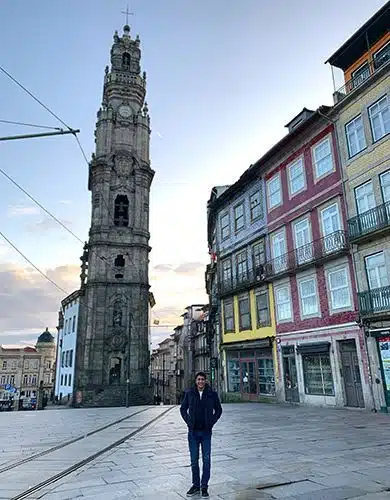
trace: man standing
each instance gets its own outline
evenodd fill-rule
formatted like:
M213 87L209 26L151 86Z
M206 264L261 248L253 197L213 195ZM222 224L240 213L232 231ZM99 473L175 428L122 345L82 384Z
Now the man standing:
M192 486L187 493L187 497L197 496L201 493L203 497L209 497L208 490L208 482L210 478L211 460L211 444L212 428L222 414L222 408L217 393L213 391L206 382L206 376L204 372L198 372L195 378L195 386L187 390L180 408L181 415L188 427L188 439L191 462L192 476ZM202 461L203 465L202 478L200 481L199 458L199 445L202 449Z

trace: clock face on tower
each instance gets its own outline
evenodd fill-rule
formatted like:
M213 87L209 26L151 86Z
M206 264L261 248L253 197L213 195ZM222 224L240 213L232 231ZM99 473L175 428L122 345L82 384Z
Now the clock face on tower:
M132 114L132 109L129 107L131 106L123 105L119 107L119 113L121 117L125 118L129 118Z

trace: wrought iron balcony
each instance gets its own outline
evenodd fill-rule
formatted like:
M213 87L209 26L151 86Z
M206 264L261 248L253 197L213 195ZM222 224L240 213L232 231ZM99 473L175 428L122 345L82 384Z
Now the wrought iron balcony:
M348 220L348 226L349 238L351 242L367 238L375 232L383 230L390 227L390 202L378 206L371 209Z
M265 274L267 279L272 280L288 274L294 274L302 269L322 262L334 258L347 251L349 247L345 231L338 230L320 239L316 240L273 259L265 265Z
M390 286L385 286L387 287L378 288L358 293L359 308L361 316L379 316L382 314L390 314Z
M264 273L264 267L265 266L261 265L254 269L251 268L244 272L226 279L220 278L218 282L218 291L220 296L228 295L233 293L247 290L254 286L263 282L265 278Z
M388 45L386 50L383 51L383 53L372 61L368 62L361 72L350 80L346 82L343 86L334 93L334 102L337 103L344 99L347 95L353 91L358 88L366 81L370 78L381 68L388 64L390 60L390 45Z

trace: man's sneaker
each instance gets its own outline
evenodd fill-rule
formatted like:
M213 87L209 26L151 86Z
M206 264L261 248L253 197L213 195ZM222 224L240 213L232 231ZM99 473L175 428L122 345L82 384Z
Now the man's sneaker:
M201 496L203 497L207 497L207 498L209 497L208 488L206 487L207 488L202 488L201 491Z
M187 493L187 497L191 497L200 495L200 488L198 487L192 486Z

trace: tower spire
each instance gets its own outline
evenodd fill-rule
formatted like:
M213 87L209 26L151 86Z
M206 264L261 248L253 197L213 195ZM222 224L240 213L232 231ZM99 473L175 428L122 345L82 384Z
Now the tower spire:
M129 11L129 5L127 5L126 10L127 11L121 11L122 14L126 15L126 23L125 28L129 26L129 15L134 15L134 13Z

